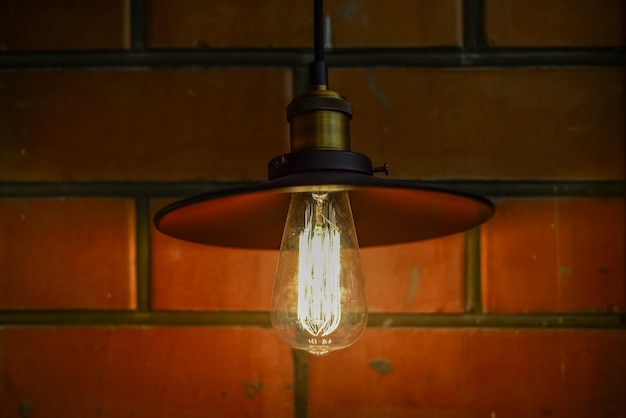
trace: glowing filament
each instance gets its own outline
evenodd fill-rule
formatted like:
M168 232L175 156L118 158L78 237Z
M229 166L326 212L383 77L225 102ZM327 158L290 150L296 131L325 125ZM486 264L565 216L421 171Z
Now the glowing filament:
M299 238L300 247L298 277L298 318L303 328L313 336L325 336L336 330L341 320L340 255L340 234L335 222L335 209L326 201L327 193L313 194L314 202L307 205L305 209L305 224Z

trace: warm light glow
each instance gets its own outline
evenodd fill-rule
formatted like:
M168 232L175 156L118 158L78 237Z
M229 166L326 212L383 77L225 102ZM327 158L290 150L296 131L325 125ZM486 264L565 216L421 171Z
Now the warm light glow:
M314 336L326 336L336 329L340 321L341 316L340 295L340 234L336 225L335 212L334 208L325 204L328 194L312 194L314 202L306 207L305 212L304 229L300 234L300 244L298 278L298 318L303 328Z
M316 191L293 194L282 240L271 310L272 324L279 336L292 347L305 350L313 354L322 355L334 350L344 348L355 342L365 329L367 318L367 311L363 277L357 239L347 191Z

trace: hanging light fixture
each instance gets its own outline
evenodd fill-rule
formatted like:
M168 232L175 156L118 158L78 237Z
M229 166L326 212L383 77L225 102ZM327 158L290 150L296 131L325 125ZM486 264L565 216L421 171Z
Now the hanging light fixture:
M294 348L320 355L352 345L364 331L367 321L366 297L359 247L388 245L416 241L464 231L479 225L491 217L494 211L492 203L483 198L453 191L433 184L385 180L372 176L377 172L387 172L387 166L374 168L369 157L350 151L349 123L352 115L352 105L339 94L328 89L327 71L323 55L323 17L322 0L314 0L315 61L309 67L310 88L287 106L287 118L290 125L291 152L274 158L268 164L268 182L248 187L207 193L179 201L163 208L154 217L158 231L179 239L216 246L256 249L280 249L271 308L271 324L281 339Z

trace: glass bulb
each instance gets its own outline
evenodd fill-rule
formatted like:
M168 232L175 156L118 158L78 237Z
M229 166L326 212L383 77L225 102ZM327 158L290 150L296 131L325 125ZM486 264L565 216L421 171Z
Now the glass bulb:
M367 321L367 305L358 243L347 191L317 191L293 194L282 239L273 294L271 313L272 325L281 339L294 348L304 350L316 355L323 355L335 350L344 348L355 342L365 329Z

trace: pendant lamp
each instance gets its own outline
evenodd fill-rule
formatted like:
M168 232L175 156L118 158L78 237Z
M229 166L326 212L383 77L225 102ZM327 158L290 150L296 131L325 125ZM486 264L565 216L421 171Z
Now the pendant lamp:
M314 0L315 61L309 65L310 87L301 95L294 98L287 108L287 119L290 125L291 152L274 158L268 162L268 181L252 186L203 194L176 202L161 209L155 216L155 225L160 232L178 239L215 246L255 249L280 249L270 314L273 327L281 339L294 348L321 355L350 346L363 332L368 321L364 280L359 251L360 247L393 245L438 237L471 229L488 220L494 213L493 203L484 198L454 191L434 184L382 179L373 175L387 170L387 166L374 168L368 156L350 151L351 104L339 94L328 89L327 72L323 54L323 9L321 0Z

